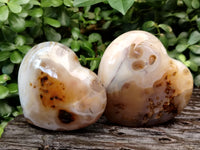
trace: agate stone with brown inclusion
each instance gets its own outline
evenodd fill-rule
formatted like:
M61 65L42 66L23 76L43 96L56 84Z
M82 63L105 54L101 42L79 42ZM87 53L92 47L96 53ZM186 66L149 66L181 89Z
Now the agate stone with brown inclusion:
M96 74L92 72L92 71L81 66L79 62L77 57L73 51L61 44L54 42L45 42L35 46L27 53L22 62L19 71L18 81L19 85L19 92L20 100L23 110L24 116L33 124L42 128L53 130L72 130L82 128L87 126L95 122L101 116L105 109L106 103L106 94L105 90Z
M185 106L187 105L192 93L193 85L193 79L191 74L187 67L180 62L169 57L162 43L154 36L148 32L140 31L131 31L121 35L117 38L109 45L104 54L101 61L98 73L98 75L106 89L107 93L107 105L105 113L106 116L111 122L123 125L136 127L141 126L149 126L163 123L171 119L182 111Z

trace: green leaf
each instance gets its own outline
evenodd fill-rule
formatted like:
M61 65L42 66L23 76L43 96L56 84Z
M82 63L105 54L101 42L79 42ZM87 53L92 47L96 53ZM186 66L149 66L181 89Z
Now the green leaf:
M47 28L44 28L46 38L48 39L46 40L53 41L57 41L57 42L61 40L61 36L58 32L57 33L55 29L54 31L54 29L50 27L45 27Z
M73 27L71 31L73 39L78 40L78 39L80 35L80 29L75 27L74 28Z
M22 7L13 1L9 2L7 4L10 10L14 13L20 13L22 11Z
M134 1L135 0L108 0L109 5L113 8L117 10L123 14L124 15L125 15L129 8L133 5Z
M0 50L5 51L11 51L16 49L16 46L14 44L7 42L3 42L1 43L0 44Z
M168 25L164 24L159 24L158 26L166 32L172 32L172 28Z
M0 126L0 139L4 131L4 128Z
M26 18L28 15L28 11L23 9L19 14L18 12L18 16L23 17L21 18Z
M23 114L23 110L21 106L17 106L17 110L12 113L13 116L15 117L19 115L22 115Z
M41 17L43 14L43 9L41 8L34 8L29 11L29 15L33 17Z
M30 3L28 2L33 0L31 0L14 0L12 1L19 5L20 5L24 4L22 5L27 4Z
M25 21L22 17L18 17L20 16L14 14L10 14L9 17L9 23L12 30L16 32L20 32L25 30Z
M63 39L59 42L61 43L68 47L70 47L71 44L73 40L72 38L65 38L67 39Z
M6 98L9 93L9 92L8 88L2 85L0 85L0 99L2 99ZM0 112L1 115L2 112ZM1 108L0 110L1 111Z
M84 55L80 55L80 59L83 66L84 64L84 67L87 63L87 61Z
M196 76L194 80L195 85L198 87L200 87L200 74Z
M200 30L200 19L199 17L196 21L199 32Z
M34 40L33 37L32 37L28 35L26 35L26 44L34 44Z
M23 35L18 35L15 40L15 44L18 46L21 46L25 44L26 42L26 37L22 36Z
M54 7L57 7L62 5L63 3L63 1L61 0L41 0L41 6L44 7L52 7L50 6Z
M186 4L188 8L189 8L193 7L191 5L191 0L183 0L185 4Z
M147 21L143 24L142 29L146 31L150 31L155 28L156 24L154 21Z
M63 26L69 26L70 24L70 20L71 18L67 15L67 11L63 10L62 10L58 18L58 20L61 24Z
M81 48L85 50L86 52L87 50L88 55L91 57L95 57L95 53L92 49L92 44L91 43L87 41L83 41L81 45Z
M33 20L25 20L25 27L34 27L36 24Z
M51 5L51 0L41 0L41 6L44 7L51 7L52 3Z
M100 7L96 7L94 10L95 16L98 16L100 14L101 8Z
M16 51L12 52L12 54L10 56L10 61L15 64L19 64L22 60L22 56L21 55L18 51Z
M187 39L188 35L188 33L186 32L181 32L178 36L178 40L185 39Z
M23 46L18 46L17 48L21 53L25 54L33 47L26 45L21 45Z
M97 41L102 42L102 39L100 34L98 33L91 33L88 38L88 41L92 43L95 42L99 42Z
M38 24L36 25L31 28L30 29L31 36L34 38L36 38L43 35L43 32L40 24Z
M51 0L52 4L51 6L56 7L61 6L63 4L63 0Z
M41 5L39 1L37 0L30 0L29 4L36 5L40 6Z
M190 53L190 60L191 60L199 66L200 66L200 60L199 56L197 56L192 53Z
M198 71L198 65L192 61L190 60L186 61L183 63L193 71L196 72Z
M112 22L113 21L107 21L103 24L102 29L108 29Z
M5 5L4 5L0 7L0 21L4 21L7 20L9 13L8 7Z
M7 116L9 116L12 112L12 107L10 106L4 101L2 102L1 100L0 105L0 116L4 116L2 117ZM6 87L7 91L8 91L8 90Z
M187 14L184 12L179 12L172 14L176 17L183 19L187 17Z
M193 31L190 35L188 42L188 44L192 45L195 44L200 41L200 33L197 31Z
M162 7L163 10L168 11L174 9L172 10L176 9L177 5L177 1L171 0L167 0L164 5L164 7Z
M15 37L16 37L17 33L12 30L11 29L11 28L7 26L3 26L2 28L2 32L3 36L6 41L10 42L14 41Z
M18 91L18 84L16 83L11 83L6 86L8 89L10 94L16 94Z
M11 53L7 51L0 51L0 62L7 60L9 58Z
M56 11L56 8L50 7L44 9L44 12L43 16L52 18L56 18L57 16L58 14L59 16L59 10L57 9ZM61 7L60 10L62 9Z
M200 58L199 57L195 57L192 59L190 60L193 61L196 65L200 67Z
M12 116L17 117L18 115L22 115L17 111L13 111L15 112L12 112Z
M78 52L80 49L80 43L78 41L74 40L71 42L71 48L74 52Z
M91 19L95 19L95 14L92 12L85 12L84 15L85 18Z
M97 49L99 49L97 51L100 56L102 56L104 51L105 51L106 47L106 43L101 43L103 44L98 45Z
M192 3L191 4L194 9L198 9L200 6L200 1L198 0L192 0Z
M110 15L114 12L111 10L104 10L106 11L102 11L100 15L102 16L100 17L102 17L106 20L111 20Z
M86 13L90 11L91 7L92 6L86 6L88 7L84 7L84 13Z
M0 3L8 3L8 0L0 0Z
M55 19L47 17L44 17L44 23L47 24L48 24L54 27L59 28L61 26L60 22Z
M10 76L6 74L2 74L1 76L0 74L0 84L3 84L7 82L5 81L11 80Z
M89 6L105 1L103 0L74 0L73 6L74 5L76 7L82 7Z
M98 64L98 60L92 60L90 63L90 70L94 71L94 70L98 68L99 62Z
M32 0L28 3L29 4L23 5L23 10L21 11L27 11L33 8L34 6L31 2Z
M198 15L193 16L190 20L192 23L192 21L196 21L198 19Z
M182 62L185 62L186 60L186 59L185 55L181 54L179 54L176 58Z
M64 0L63 2L65 6L72 7L73 5L73 1L71 0Z
M11 119L6 119L6 121L2 121L0 125L0 127L5 128L7 125L8 123L6 122L10 120ZM6 101L1 101L1 102L0 106L2 103L6 103ZM4 117L4 116L3 115L3 117Z
M13 72L14 68L14 64L10 63L11 64L4 65L2 68L2 72L5 74L11 74Z
M160 34L159 37L160 40L165 47L166 49L168 46L168 40L165 35L166 34Z
M89 24L94 24L98 23L94 20L90 20L86 22Z
M195 54L200 55L200 45L193 45L188 48ZM199 59L200 59L200 58L199 57Z
M175 49L176 49L177 52L181 53L187 49L189 45L187 44L178 44Z
M185 44L183 45L187 44L188 39L187 38L183 38L179 39L179 37L177 43L181 44Z

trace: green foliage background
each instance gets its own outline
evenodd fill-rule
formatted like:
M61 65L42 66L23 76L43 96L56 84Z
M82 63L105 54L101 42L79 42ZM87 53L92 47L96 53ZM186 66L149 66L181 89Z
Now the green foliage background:
M200 0L0 0L0 137L6 124L16 116L22 113L18 97L17 78L19 66L24 56L30 49L34 45L44 41L57 41L71 48L78 56L81 64L95 71L97 70L101 57L105 49L111 41L115 39L119 35L127 31L134 30L145 30L151 32L159 38L167 49L170 56L183 62L192 72L196 86L200 87Z

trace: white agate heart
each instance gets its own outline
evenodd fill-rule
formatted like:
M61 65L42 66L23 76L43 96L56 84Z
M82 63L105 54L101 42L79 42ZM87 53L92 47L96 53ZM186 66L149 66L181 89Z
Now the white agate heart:
M101 61L98 73L98 75L106 89L107 93L107 105L105 113L106 117L112 122L128 126L148 126L163 123L171 119L183 110L183 108L187 105L192 93L193 85L193 78L190 72L186 66L180 62L169 57L162 43L153 35L144 31L131 31L121 35L117 38L109 45L104 54Z
M95 122L101 116L104 111L106 104L106 94L105 89L102 85L96 74L92 72L92 71L81 66L79 62L77 57L73 51L61 44L54 42L44 42L33 47L25 56L21 64L18 77L19 91L20 100L23 110L24 116L33 124L42 128L53 130L73 130L85 127Z

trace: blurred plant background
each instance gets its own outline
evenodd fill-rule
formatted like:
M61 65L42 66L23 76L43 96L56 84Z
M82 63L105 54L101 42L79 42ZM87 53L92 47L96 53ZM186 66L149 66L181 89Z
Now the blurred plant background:
M3 132L4 128L8 122L18 115L22 113L18 97L17 78L19 66L24 56L30 49L34 45L44 41L57 41L71 48L78 56L81 64L89 68L94 71L97 71L101 57L109 43L122 33L132 30L143 30L151 32L160 39L168 51L170 56L183 62L191 71L193 75L196 87L200 87L200 0L0 0L0 137Z

